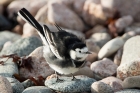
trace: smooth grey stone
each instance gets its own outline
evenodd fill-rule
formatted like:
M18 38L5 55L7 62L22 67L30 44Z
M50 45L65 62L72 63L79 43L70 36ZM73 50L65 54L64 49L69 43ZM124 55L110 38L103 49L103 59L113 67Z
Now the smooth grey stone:
M26 88L30 87L34 85L33 81L32 81L29 79L26 80L21 83L24 87L25 88Z
M91 90L91 84L97 80L90 78L86 76L76 76L76 79L78 80L73 80L72 82L72 77L59 77L59 79L64 80L60 82L56 82L56 78L52 78L45 81L45 85L50 88L56 91L64 92L69 93L77 92L75 93L80 92L87 92Z
M114 93L140 93L140 90L136 89L126 89L122 90Z
M13 93L22 93L24 89L24 87L19 81L14 78L11 78L7 77L8 80L11 84L13 91Z
M123 53L121 61L121 64L120 65L124 63L128 63L133 61L139 58L140 56L140 35L136 36L135 36L127 40L125 44L124 45L123 49Z
M28 55L34 50L38 47L41 46L42 46L42 42L39 38L35 37L30 37L26 38L22 38L15 42L10 46L4 49L3 48L0 54L0 55L7 54L13 54L17 53L19 56L23 56Z
M27 88L21 93L54 93L52 90L44 86L35 86Z
M13 58L8 58L10 59L4 58L0 58L0 61L3 61L5 63L2 65L0 65L0 75L6 77L13 77L14 74L18 74L18 69L17 64L13 62Z
M4 44L8 41L12 41L12 42L17 40L21 38L21 36L12 32L8 31L3 31L1 32L0 33L0 51L2 49Z

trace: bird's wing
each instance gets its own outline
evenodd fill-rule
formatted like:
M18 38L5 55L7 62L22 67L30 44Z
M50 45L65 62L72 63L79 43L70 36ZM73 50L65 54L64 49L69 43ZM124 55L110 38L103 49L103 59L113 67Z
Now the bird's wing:
M55 40L56 36L55 38L54 33L53 31L52 33L46 25L43 25L43 30L45 34L45 36L47 40L51 50L57 58L62 59L62 55L59 53L61 53L58 48L58 46L56 42L56 38ZM56 33L57 33L57 32L56 31Z
M23 7L20 11L19 9L18 15L25 21L35 28L36 28L36 29L42 40L45 45L48 45L48 43L47 43L43 29L43 28L36 20L29 12L29 11L24 8Z

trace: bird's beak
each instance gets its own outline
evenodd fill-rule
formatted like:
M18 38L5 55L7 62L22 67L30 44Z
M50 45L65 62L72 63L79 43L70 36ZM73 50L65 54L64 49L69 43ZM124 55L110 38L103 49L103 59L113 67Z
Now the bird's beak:
M88 52L90 51L86 52L86 54L92 54L92 52Z

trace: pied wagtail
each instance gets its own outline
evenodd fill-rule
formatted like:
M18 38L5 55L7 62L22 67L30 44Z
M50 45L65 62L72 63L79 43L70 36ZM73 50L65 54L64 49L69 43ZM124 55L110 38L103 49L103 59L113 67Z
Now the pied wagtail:
M24 8L22 8L18 13L18 14L21 18L27 22L35 28L39 34L42 40L45 45L43 48L43 55L46 60L51 68L52 68L57 72L60 74L66 74L64 75L71 74L72 74L76 72L84 65L86 57L90 54L87 47L85 43L75 35L72 34L62 29L56 24L55 23L56 28L57 26L58 32L51 32L49 28L45 25L41 26L31 14ZM58 77L57 75L57 79L59 79ZM73 75L73 79L75 78ZM49 44L49 48L48 46Z

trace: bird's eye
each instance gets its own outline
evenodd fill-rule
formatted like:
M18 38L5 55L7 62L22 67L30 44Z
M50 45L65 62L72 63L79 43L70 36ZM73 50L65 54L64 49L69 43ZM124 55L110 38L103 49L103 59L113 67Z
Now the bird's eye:
M81 53L81 51L78 52Z

